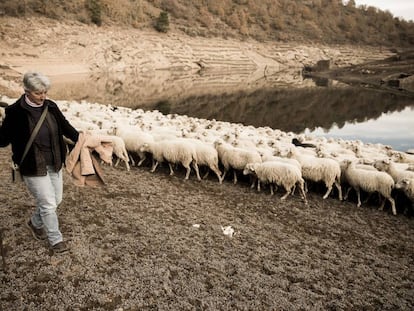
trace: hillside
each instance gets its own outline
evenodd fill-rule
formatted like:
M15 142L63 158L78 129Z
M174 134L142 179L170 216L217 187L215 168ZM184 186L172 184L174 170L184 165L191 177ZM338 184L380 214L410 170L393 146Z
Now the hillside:
M26 17L41 16L59 20L77 21L86 24L95 24L99 26L121 25L142 30L157 28L163 31L179 32L195 37L209 37L236 38L240 40L252 39L264 41L335 44L357 44L396 47L414 45L414 23L397 18L387 11L383 11L371 6L356 6L354 1L331 0L309 0L303 1L281 0L135 0L85 0L59 1L29 0L23 1L5 0L0 3L0 14L4 16ZM167 24L159 24L160 12L166 12Z

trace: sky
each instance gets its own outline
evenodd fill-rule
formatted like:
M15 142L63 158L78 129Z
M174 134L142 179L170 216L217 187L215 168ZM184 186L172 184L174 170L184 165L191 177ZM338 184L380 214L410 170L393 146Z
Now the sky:
M364 5L376 7L384 11L388 9L394 17L401 17L409 22L410 20L414 21L414 0L355 0L356 6Z

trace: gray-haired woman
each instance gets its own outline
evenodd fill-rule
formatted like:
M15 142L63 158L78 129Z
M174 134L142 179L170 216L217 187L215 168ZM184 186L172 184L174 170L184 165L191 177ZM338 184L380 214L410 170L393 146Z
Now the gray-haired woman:
M58 107L56 103L46 98L47 93L50 87L50 80L42 74L37 72L28 72L23 76L24 93L16 102L5 109L5 118L0 129L0 147L5 147L11 144L13 162L19 165L20 172L28 189L35 199L36 207L31 217L26 223L34 237L39 240L43 240L47 238L51 249L57 253L62 253L69 249L65 242L59 229L59 224L56 210L62 199L63 186L62 169L67 151L63 136L68 138L75 142L78 140L79 133L67 120ZM46 107L48 109L44 120L32 144L23 159L24 153L32 132Z

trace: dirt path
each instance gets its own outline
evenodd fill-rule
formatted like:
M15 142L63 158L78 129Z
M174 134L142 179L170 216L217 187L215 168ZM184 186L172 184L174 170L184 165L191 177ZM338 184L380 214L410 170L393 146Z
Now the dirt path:
M334 196L323 201L318 191L309 193L309 206L305 206L298 196L291 197L285 202L280 201L281 192L273 196L251 190L246 182L234 185L227 179L222 186L213 178L199 182L192 176L189 181L182 181L184 172L179 170L176 176L168 176L166 168L150 174L148 167L133 168L129 173L122 168L104 167L108 187L95 189L77 188L71 184L70 177L65 175L64 203L59 209L61 229L71 248L71 253L52 257L45 245L33 239L23 224L34 208L22 183L10 183L9 149L0 149L1 180L0 193L1 227L4 231L7 271L0 271L0 310L412 310L414 305L413 291L414 277L414 219L402 215L392 216L389 211L377 211L372 205L357 209L353 202L339 202ZM231 238L222 233L221 226L232 225L236 234Z

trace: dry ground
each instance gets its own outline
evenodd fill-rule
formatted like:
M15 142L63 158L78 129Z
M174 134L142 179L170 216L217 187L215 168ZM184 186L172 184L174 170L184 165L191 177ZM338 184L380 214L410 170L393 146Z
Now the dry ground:
M9 166L10 150L2 148L0 152L0 174L1 226L5 253L5 263L0 273L0 310L412 310L414 306L414 242L414 218L402 215L392 216L389 209L381 212L371 205L356 209L354 202L339 202L334 194L324 201L318 191L308 192L309 206L304 205L298 196L291 197L285 202L280 201L281 191L272 197L266 192L256 193L244 180L235 185L228 179L221 186L212 175L199 183L192 174L189 181L183 181L184 171L178 170L176 176L169 176L165 167L150 174L148 166L133 168L129 173L123 168L104 167L107 187L101 188L76 188L66 173L65 178L64 202L59 209L61 229L71 248L70 254L50 255L46 245L33 239L24 224L34 207L23 184L11 182ZM231 225L236 231L232 239L222 233L221 226Z

